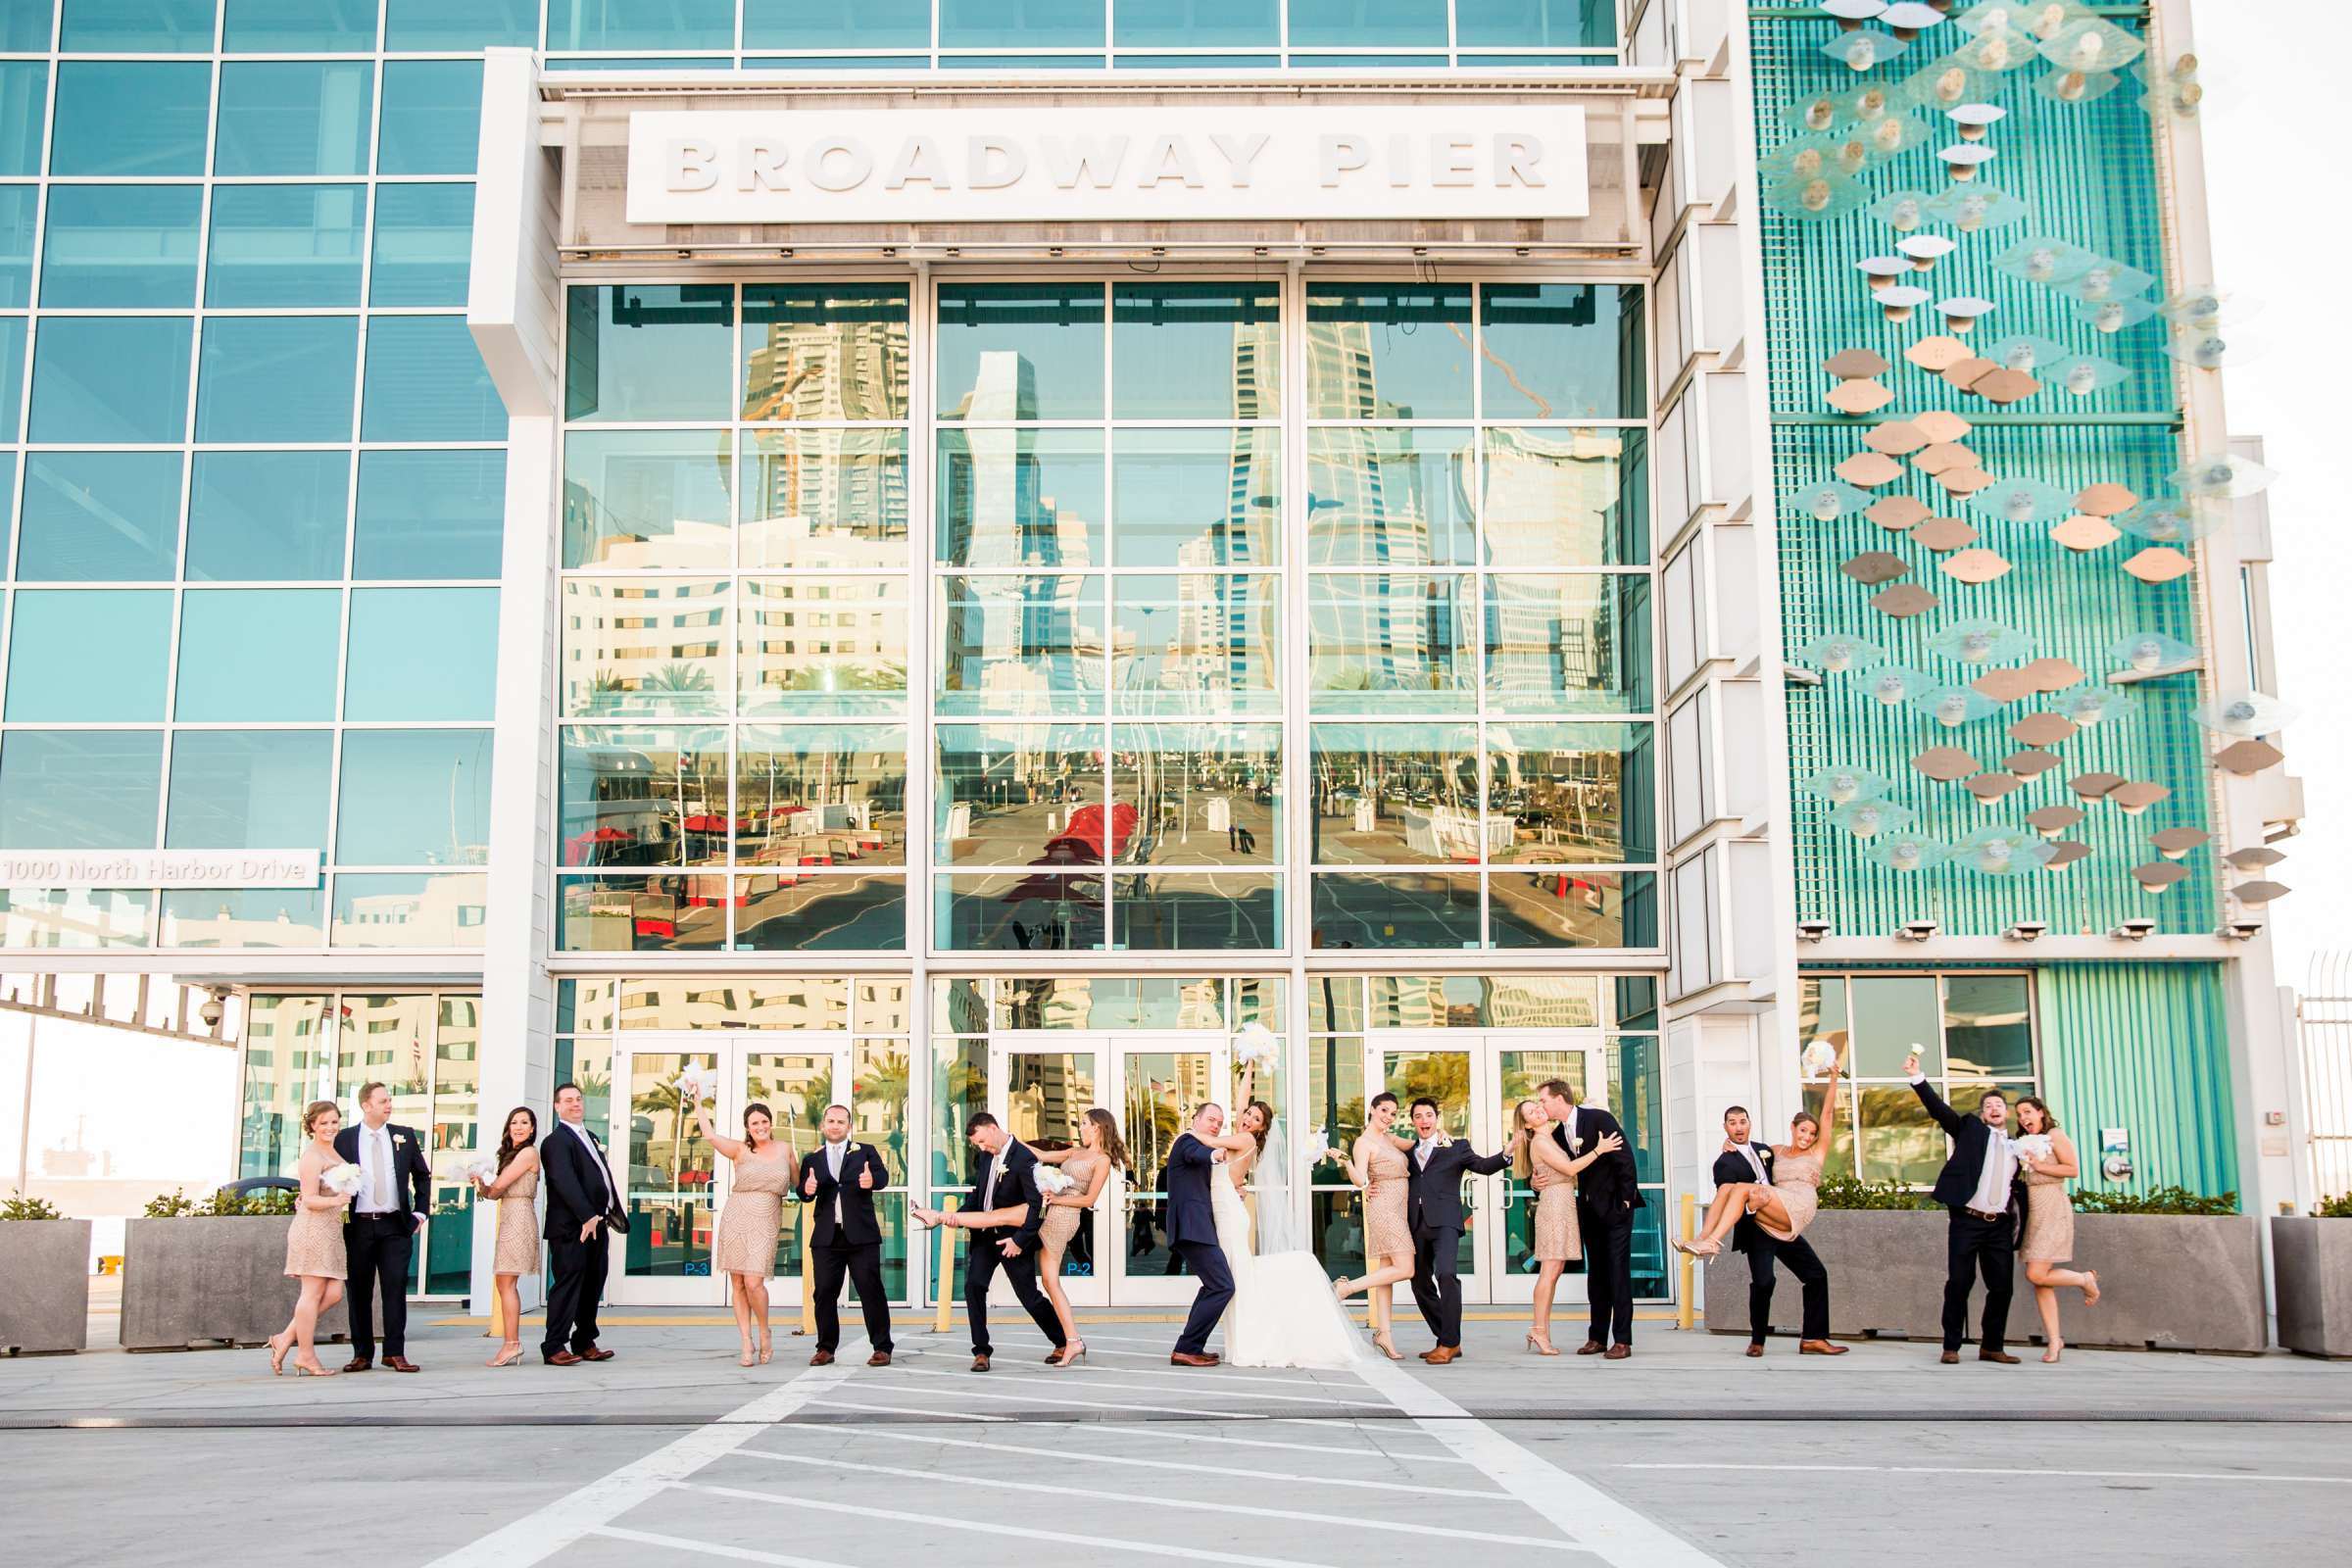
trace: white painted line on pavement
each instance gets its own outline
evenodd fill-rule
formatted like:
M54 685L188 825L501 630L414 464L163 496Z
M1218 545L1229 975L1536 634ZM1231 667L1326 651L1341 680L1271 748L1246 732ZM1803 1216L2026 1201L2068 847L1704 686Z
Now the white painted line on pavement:
M725 1415L468 1544L434 1560L427 1568L524 1568L545 1560L659 1494L664 1488L744 1445L768 1424L787 1418L814 1396L837 1387L851 1375L854 1352L866 1347L860 1339L844 1347L835 1366L808 1369Z
M1273 1418L1254 1412L1092 1400L1060 1396L991 1393L964 1387L954 1392L938 1391L941 1396L957 1401L971 1399L1020 1404L1032 1407L1068 1407L1212 1417L1247 1423L1270 1422ZM911 1398L928 1397L927 1390L861 1380L858 1386L862 1393L891 1395ZM914 1369L893 1367L893 1372L909 1372ZM958 1376L955 1374L929 1374L936 1376Z
M830 1409L834 1408L870 1413L919 1416L927 1420L1003 1423L1011 1420L1010 1416L959 1411L946 1411L923 1406L886 1405L826 1396L812 1397L809 1403Z
M1473 1461L1452 1454L1399 1453L1378 1448L1360 1448L1218 1436L1176 1430L1167 1424L1134 1427L1104 1423L1099 1430L1169 1441L1289 1450L1416 1464L1473 1465ZM1343 1425L1327 1418L1300 1422L1328 1432L1345 1429ZM1418 1426L1402 1429L1416 1437L1423 1435Z
M1618 1568L1724 1568L1717 1559L1578 1477L1551 1465L1477 1419L1439 1391L1381 1360L1362 1371L1366 1382L1426 1431L1464 1457L1543 1518L1575 1536L1579 1543Z
M1179 1369L1165 1366L1166 1354L1151 1355L1142 1352L1132 1352L1143 1358L1163 1362L1156 1368L1107 1368L1098 1372L1082 1363L1065 1370L1071 1375L1094 1376L1107 1374L1120 1376L1154 1376L1179 1379L1198 1379L1201 1373L1196 1369ZM1251 1384L1301 1386L1330 1390L1336 1386L1327 1379L1261 1375L1255 1368L1244 1368L1225 1362L1219 1370L1234 1379ZM1131 1352L1089 1350L1089 1356L1096 1353L1127 1355ZM1350 1368L1331 1368L1334 1374L1346 1374Z
M2002 1477L2058 1477L2076 1479L2115 1479L2274 1483L2352 1486L2352 1477L2307 1475L2218 1472L2165 1472L2119 1470L2068 1470L2043 1467L1892 1466L1853 1464L1795 1464L1683 1462L1624 1463L1617 1468L1643 1470L1723 1470L1791 1472L1841 1472L1927 1475L1977 1475Z
M919 1482L972 1487L995 1492L1018 1492L1113 1503L1211 1512L1434 1537L1450 1540L1568 1551L1583 1549L1575 1541L1416 1524L1402 1521L1152 1495L891 1466L838 1458L782 1454L764 1449L743 1447L733 1456L810 1468L848 1470L863 1476L893 1476Z
M588 1535L689 1553L772 1565L782 1568L851 1568L851 1565L718 1543L648 1532L608 1525L595 1528Z
M999 1368L987 1374L949 1372L894 1365L885 1371L919 1377L962 1379L979 1376L1043 1385L1082 1381L1092 1388L1161 1394L1168 1392L1155 1385L1110 1382L1108 1374L1066 1373ZM1203 1375L1215 1369L1197 1369L1189 1374L1199 1387L1213 1390L1215 1397L1242 1397L1282 1402L1319 1404L1360 1409L1368 1400L1361 1398L1337 1398L1277 1394L1254 1394L1232 1386L1238 1381Z

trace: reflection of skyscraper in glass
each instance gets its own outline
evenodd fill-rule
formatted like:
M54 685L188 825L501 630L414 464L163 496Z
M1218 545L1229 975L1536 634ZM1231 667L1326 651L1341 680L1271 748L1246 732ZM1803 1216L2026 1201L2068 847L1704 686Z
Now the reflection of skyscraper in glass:
M899 432L878 428L858 431L796 430L746 433L743 506L746 564L833 566L898 564L895 554L907 529L906 474ZM780 318L760 323L760 305L747 301L747 317L764 340L746 355L743 416L746 421L895 421L903 418L908 342L903 307L892 301L869 321L843 321L838 301L831 319L798 319L789 301L764 308ZM857 540L874 541L894 557L887 561L854 547ZM796 549L770 533L816 541L821 558L803 543Z
M1614 631L1614 582L1601 576L1540 576L1546 569L1603 564L1609 558L1609 536L1617 525L1624 443L1613 430L1496 428L1487 431L1481 511L1490 564L1498 568L1488 579L1486 678L1490 692L1500 698L1607 688L1618 649Z

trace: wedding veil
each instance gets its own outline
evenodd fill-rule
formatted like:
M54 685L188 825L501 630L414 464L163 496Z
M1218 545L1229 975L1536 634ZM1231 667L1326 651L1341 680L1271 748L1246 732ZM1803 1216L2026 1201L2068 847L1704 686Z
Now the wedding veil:
M1264 1147L1256 1162L1256 1252L1261 1255L1306 1250L1304 1234L1293 1204L1291 1161L1282 1122L1278 1117L1269 1126Z

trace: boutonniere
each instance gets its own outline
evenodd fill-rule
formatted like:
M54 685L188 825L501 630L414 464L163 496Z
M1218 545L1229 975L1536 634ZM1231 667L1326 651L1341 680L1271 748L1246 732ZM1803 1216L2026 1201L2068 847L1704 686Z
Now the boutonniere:
M396 1149L407 1147L409 1140L406 1135L396 1133L393 1137L393 1143Z

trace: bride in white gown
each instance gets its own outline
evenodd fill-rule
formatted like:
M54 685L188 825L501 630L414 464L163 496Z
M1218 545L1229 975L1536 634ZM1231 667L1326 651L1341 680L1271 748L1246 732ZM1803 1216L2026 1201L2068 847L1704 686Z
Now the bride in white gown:
M1212 1179L1212 1206L1218 1240L1235 1283L1235 1295L1225 1317L1224 1362L1236 1366L1338 1368L1359 1359L1354 1331L1336 1300L1324 1269L1300 1239L1291 1208L1289 1153L1281 1128L1265 1102L1249 1098L1250 1080L1244 1079L1245 1102L1234 1131L1215 1141L1229 1155L1221 1168L1231 1179ZM1254 1168L1257 1179L1257 1247L1252 1248L1250 1219L1241 1189Z

